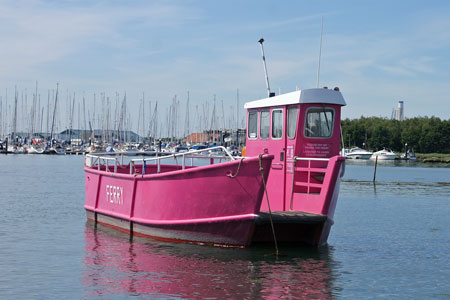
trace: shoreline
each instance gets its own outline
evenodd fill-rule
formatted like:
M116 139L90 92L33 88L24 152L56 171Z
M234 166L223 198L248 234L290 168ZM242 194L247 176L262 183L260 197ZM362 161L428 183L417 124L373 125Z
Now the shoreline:
M417 159L424 163L445 163L450 164L450 154L434 153L416 153L416 157L419 158Z

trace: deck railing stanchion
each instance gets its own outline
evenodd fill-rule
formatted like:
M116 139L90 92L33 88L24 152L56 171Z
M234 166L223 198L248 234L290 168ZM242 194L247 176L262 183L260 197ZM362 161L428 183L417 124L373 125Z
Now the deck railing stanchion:
M198 158L203 159L209 159L209 164L221 163L226 157L231 161L236 160L227 149L222 146L180 153L159 156L163 153L157 152L156 153L155 157L146 159L142 158L138 159L130 159L129 166L130 170L129 172L131 176L136 170L136 163L142 163L147 161L151 162L156 161L157 173L161 173L161 159L174 159L176 166L179 166L178 157L182 156L182 170L186 169L186 158L190 158L190 165L194 167L194 159ZM89 166L95 168L95 164L97 164L97 170L101 172L101 168L104 164L106 172L112 172L109 168L109 160L114 161L114 173L118 173L118 167L124 164L124 156L129 155L125 153L115 154L103 153L104 156L88 154L87 156L93 160L93 163ZM215 152L219 149L225 153L225 156L211 155L205 155L204 153L212 150Z

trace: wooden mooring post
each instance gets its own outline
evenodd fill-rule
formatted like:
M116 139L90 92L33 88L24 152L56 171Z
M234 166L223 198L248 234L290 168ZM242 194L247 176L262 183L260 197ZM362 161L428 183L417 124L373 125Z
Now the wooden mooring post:
M373 183L375 183L376 179L376 173L377 167L378 155L376 155L375 163L374 168L374 169Z

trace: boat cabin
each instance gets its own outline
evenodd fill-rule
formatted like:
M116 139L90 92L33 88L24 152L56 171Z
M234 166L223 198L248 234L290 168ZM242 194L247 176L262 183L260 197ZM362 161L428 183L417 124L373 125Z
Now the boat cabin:
M272 211L299 210L314 213L327 214L329 207L325 204L311 198L325 192L323 187L328 179L326 173L330 159L339 155L340 145L340 129L341 107L346 105L345 100L337 87L333 90L325 88L316 88L312 89L301 90L264 99L246 103L247 119L246 156L256 156L262 153L267 153L275 155L268 179L267 188ZM262 210L268 210L266 201L262 201Z

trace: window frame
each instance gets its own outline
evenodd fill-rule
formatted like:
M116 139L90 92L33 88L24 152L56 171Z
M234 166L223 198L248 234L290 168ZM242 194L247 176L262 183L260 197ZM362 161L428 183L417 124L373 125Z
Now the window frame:
M271 110L271 117L270 134L270 138L273 140L279 140L283 139L284 133L284 109L282 108L276 108ZM274 126L273 122L274 118L274 113L280 111L281 113L281 136L279 137L274 137L273 132L274 134Z
M264 109L259 112L260 117L259 118L259 138L262 140L269 140L271 135L271 114L270 109ZM263 126L262 128L262 123L263 117L262 119L262 114L267 112L268 114L268 127L267 138L263 138L262 132Z
M257 140L258 138L258 131L259 111L257 110L249 110L248 112L247 129L247 138L251 140ZM256 114L256 137L251 137L250 134L250 114Z
M300 109L298 105L294 106L287 107L287 126L286 135L287 139L292 140L296 139L299 119L299 113ZM294 136L292 137L289 136L289 120L290 120L289 116L289 112L291 109L295 109L297 110L296 117L295 127Z
M335 119L336 113L335 108L334 108L330 106L311 106L306 109L304 121L303 135L305 138L314 139L329 139L334 135L335 125ZM320 113L321 112L326 111L324 112L331 111L332 113L332 118L330 135L328 136L307 136L306 134L308 119L308 115L312 109Z

